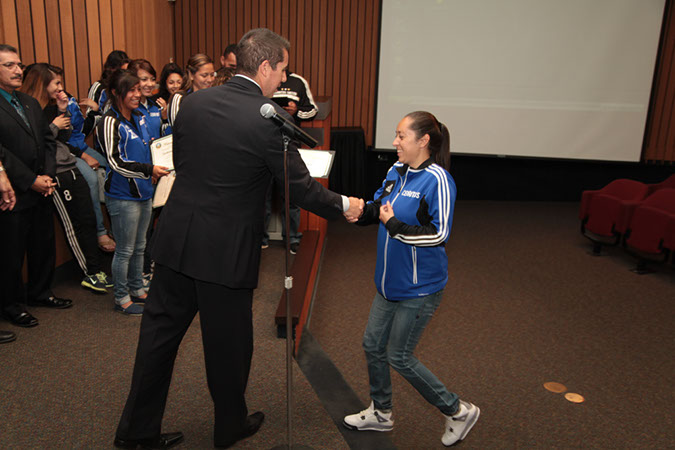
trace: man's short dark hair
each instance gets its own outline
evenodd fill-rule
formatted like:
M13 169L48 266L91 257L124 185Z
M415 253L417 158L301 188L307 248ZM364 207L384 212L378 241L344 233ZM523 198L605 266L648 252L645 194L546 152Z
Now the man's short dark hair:
M14 47L10 45L6 44L0 44L0 52L10 52L18 54L18 50Z
M290 51L290 44L288 40L268 29L264 28L258 28L249 31L242 37L237 46L237 72L252 77L256 75L259 67L265 60L269 61L272 69L276 70L276 65L284 60L284 50Z
M231 53L233 53L237 58L237 44L229 44L224 50L222 56L227 59L227 55Z

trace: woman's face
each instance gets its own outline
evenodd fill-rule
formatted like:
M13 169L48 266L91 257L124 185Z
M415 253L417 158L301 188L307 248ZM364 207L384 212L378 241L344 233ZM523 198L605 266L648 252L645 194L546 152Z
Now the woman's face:
M122 102L123 106L128 109L131 110L138 108L142 94L141 91L140 83L137 83L132 89L128 91Z
M396 130L396 136L392 144L396 148L399 162L407 164L411 167L416 168L429 158L428 140L428 134L418 139L413 131L410 127L412 121L409 117L405 117L399 123Z
M168 91L171 95L178 91L179 90L182 83L182 78L179 74L175 73L171 73L168 77L166 81L166 87Z
M50 99L56 100L59 93L64 90L63 87L62 79L60 75L55 75L51 82L47 86L46 90Z
M193 91L197 91L201 89L205 89L211 87L213 83L215 76L214 71L214 67L212 63L208 63L201 66L193 77L190 73L193 85Z
M140 79L140 87L141 93L143 97L148 97L152 96L152 92L156 86L156 79L152 74L145 70L139 69L135 75Z

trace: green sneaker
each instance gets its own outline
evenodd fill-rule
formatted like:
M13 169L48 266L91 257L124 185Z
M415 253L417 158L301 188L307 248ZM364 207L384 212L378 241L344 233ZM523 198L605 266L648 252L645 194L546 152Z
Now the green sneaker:
M111 277L107 277L109 276L104 272L102 271L96 274L96 278L105 285L106 288L111 288L114 286Z
M105 283L101 281L97 274L96 276L86 275L82 281L81 286L97 293L108 293Z

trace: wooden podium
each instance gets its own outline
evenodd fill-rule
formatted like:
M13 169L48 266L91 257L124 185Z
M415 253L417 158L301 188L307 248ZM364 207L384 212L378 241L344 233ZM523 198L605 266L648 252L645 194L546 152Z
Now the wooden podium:
M299 230L303 233L302 239L291 269L291 275L293 279L293 287L290 292L292 322L295 333L295 351L297 352L303 328L307 320L312 298L327 229L327 220L301 209L301 218ZM319 142L315 150L330 150L330 118L331 101L330 97L316 97L315 101L319 107L319 112L315 120L302 123L302 128ZM285 337L286 311L285 295L282 291L275 318L279 337ZM328 178L318 178L317 181L328 189Z

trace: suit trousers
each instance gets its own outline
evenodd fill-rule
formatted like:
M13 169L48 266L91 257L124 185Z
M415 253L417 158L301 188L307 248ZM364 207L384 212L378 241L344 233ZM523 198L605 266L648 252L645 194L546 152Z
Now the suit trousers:
M55 243L53 206L51 197L39 199L36 205L19 211L8 211L0 212L0 236L2 236L2 257L0 257L0 313L14 316L26 311L26 301L41 300L52 296L51 287L54 272L55 260ZM27 286L24 286L22 275L24 256L27 260Z
M159 435L175 360L180 343L195 315L199 310L208 387L214 403L214 443L218 445L236 437L243 429L248 412L245 397L253 349L252 303L253 289L232 289L225 286L196 280L160 264L156 264L151 286L144 310L130 392L117 429L117 437L131 440L155 437Z

